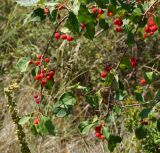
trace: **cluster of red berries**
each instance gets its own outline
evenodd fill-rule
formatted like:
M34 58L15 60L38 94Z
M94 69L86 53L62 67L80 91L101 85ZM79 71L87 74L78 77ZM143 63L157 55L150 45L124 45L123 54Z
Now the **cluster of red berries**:
M130 58L130 63L132 67L133 68L137 67L137 59L135 57L131 57L133 58Z
M158 30L158 27L154 21L153 18L149 18L147 22L147 26L144 28L145 34L144 32L143 38L145 39L147 36L152 35Z
M41 67L41 71L40 69L38 73L35 77L35 80L40 81L41 81L41 85L44 86L46 85L47 81L47 80L51 80L54 76L55 75L55 71L53 70L51 70L48 72L42 68ZM43 57L40 53L37 57L37 59L38 60L34 61L35 66L42 67L42 63L45 62L45 63L49 63L50 59L49 61L49 58L43 58ZM34 62L30 61L29 64L31 64Z
M106 66L104 70L102 71L100 75L101 75L102 78L106 78L108 73L109 73L111 69L110 66Z
M114 25L118 26L116 28L116 32L121 32L122 28L123 22L121 19L117 18L116 19L115 18L113 22L114 24Z
M54 35L54 38L58 40L59 39L65 40L69 41L69 42L74 40L73 37L65 34L62 34L62 35L58 32L57 31Z
M100 126L95 127L95 136L100 139L103 140L105 140L105 136L103 135L101 131L102 131L102 129L103 125L98 125Z
M95 6L93 6L92 9L92 13L97 14L97 13L100 14L104 14L104 12L100 7L100 9Z
M92 13L100 15L104 14L104 13L103 9L99 8L98 8L95 6L93 6L91 12L92 10ZM106 10L109 12L107 13L109 17L113 16L113 13L107 10L109 9L107 7Z
M47 80L51 80L54 76L55 75L55 71L52 70L47 73L46 72L43 68L35 77L35 80L40 81L41 81L41 85L44 86L46 85Z

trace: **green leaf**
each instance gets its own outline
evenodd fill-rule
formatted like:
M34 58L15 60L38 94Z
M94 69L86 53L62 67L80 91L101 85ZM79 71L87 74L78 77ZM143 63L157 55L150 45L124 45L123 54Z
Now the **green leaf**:
M117 90L116 93L115 99L119 101L123 100L127 95L127 91L125 90Z
M28 64L30 59L27 57L22 57L22 59L21 57L17 63L17 65L16 65L19 70L19 71L23 73L24 71L25 73L28 67Z
M51 120L47 117L45 116L41 116L40 118L40 122L37 127L38 134L39 133L42 135L48 134L53 135L55 134L55 129L54 125L53 125Z
M90 23L91 24L86 24L86 31L84 35L85 37L91 40L93 40L93 39L95 35L95 28L94 24Z
M107 127L103 127L102 129L102 133L105 137L108 141L109 140L110 134L109 129Z
M115 6L113 5L109 5L108 8L108 12L112 12L114 16L117 12L117 10Z
M52 80L47 80L45 87L47 89L52 89L54 85L54 78L50 79Z
M149 108L145 108L147 109L144 109L140 112L139 117L140 115L141 119L147 118L149 114L151 111L151 109Z
M38 135L38 133L35 125L32 125L30 128L33 135Z
M122 139L120 136L110 135L108 142L108 149L112 152L113 152L115 147L116 147L117 143L119 143L123 140Z
M124 57L124 59L123 57L120 64L120 68L123 69L127 69L131 70L131 68L130 59L128 57Z
M78 19L80 23L85 23L86 24L90 23L95 24L97 22L96 19L96 15L91 14L88 10L85 5L81 4L80 7L78 14Z
M142 12L140 8L136 8L136 10L135 8L131 15L131 18L132 22L136 24L139 23L140 19L141 21L141 16Z
M73 12L69 12L69 15L67 21L65 25L70 31L74 33L74 34L79 33L79 23L76 16Z
M134 43L134 35L131 31L130 33L129 31L126 42L129 46L132 46Z
M142 139L146 138L147 134L147 129L143 126L141 126L135 129L135 134L137 138L138 139Z
M29 121L31 117L27 116L22 117L19 121L19 124L22 125L26 124L28 121L29 123Z
M85 122L81 122L78 127L81 133L87 135L88 135L90 130L94 124L89 122L90 121L83 121Z
M57 101L53 108L53 113L56 114L57 117L63 117L67 115L71 112L73 106L76 102L76 98L75 97L72 93L68 92L68 93L63 94L59 100L58 103Z
M100 19L99 22L99 26L105 30L109 29L109 25L104 19Z
M56 9L54 9L49 15L50 20L54 23L55 22L57 18L57 14L58 10Z
M158 27L158 28L160 32L160 16L155 16L155 18L154 19Z
M86 101L93 107L98 107L99 105L98 101L99 103L99 99L97 95L92 93L92 94L87 95L86 97Z
M94 0L99 7L102 8L106 8L106 4L105 6L106 2L103 0Z
M136 92L135 95L136 100L139 102L145 102L143 95L140 93Z
M37 8L36 11L35 9L31 15L31 18L38 18L40 22L41 21L43 20L47 17L46 16L44 12L44 9L40 8ZM38 21L38 20L37 19L37 21Z
M147 83L151 84L155 79L155 73L153 72L146 72L144 76L146 81L147 81Z

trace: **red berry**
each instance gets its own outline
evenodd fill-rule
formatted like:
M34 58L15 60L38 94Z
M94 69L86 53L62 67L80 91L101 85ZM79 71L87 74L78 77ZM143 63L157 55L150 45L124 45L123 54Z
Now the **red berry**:
M43 68L41 71L41 73L45 73L46 72Z
M108 16L111 17L113 16L113 13L112 12L108 12Z
M101 133L97 132L96 131L95 135L98 139L99 138L101 137Z
M102 126L103 125L98 125L100 126L95 127L95 131L100 133Z
M41 85L44 86L46 85L46 80L44 78L41 82Z
M120 26L116 27L116 32L121 32L122 28L123 27Z
M105 136L103 135L101 135L100 139L103 140L105 140Z
M155 25L153 18L149 18L147 22L148 27L149 26L151 26Z
M136 61L135 57L131 57L133 58L130 58L130 62L132 67L135 68L137 65L137 59Z
M58 32L54 34L54 38L59 39L60 38L60 34Z
M105 69L105 71L109 72L111 68L109 67L111 66L106 66Z
M45 9L44 7L44 12L47 16L49 12L49 9L46 7Z
M45 74L43 73L41 73L39 74L41 78L44 78L45 76Z
M34 63L31 61L28 62L29 66L30 65Z
M117 18L115 20L114 18L114 22L113 20L114 25L119 25L119 19Z
M35 76L35 80L40 80L41 78L41 76L39 74Z
M35 99L36 103L39 104L40 104L40 100L39 99Z
M36 61L33 63L37 66L39 66L40 65L40 61Z
M142 85L145 85L146 84L146 80L143 78L138 82Z
M47 78L46 76L47 80L51 80L51 76L47 76Z
M44 62L45 61L47 63L49 63L49 58L45 58Z
M40 119L36 118L35 117L34 124L38 125L39 124L39 120Z
M149 32L149 34L150 36L154 34L154 32Z
M38 94L35 93L34 96L35 100L36 99L38 98Z
M69 36L67 36L67 41L73 41L73 37Z
M92 9L92 13L98 13L98 8L94 6Z
M157 31L158 29L157 25L154 25L150 27L150 30L153 32Z
M107 74L107 71L102 71L101 73L101 77L104 78L106 78Z
M67 35L66 34L62 34L61 37L62 40L66 40L67 39Z
M86 25L83 23L81 23L81 28L84 29L85 29Z
M52 77L56 74L55 73L53 70L49 72L49 76Z
M147 33L151 32L151 31L150 27L146 26L148 27L145 27L144 31Z
M42 59L42 54L39 54L37 57L39 60Z
M99 9L98 12L98 14L104 14L104 11L101 9Z
M118 24L120 26L124 25L123 24L123 22L120 18Z

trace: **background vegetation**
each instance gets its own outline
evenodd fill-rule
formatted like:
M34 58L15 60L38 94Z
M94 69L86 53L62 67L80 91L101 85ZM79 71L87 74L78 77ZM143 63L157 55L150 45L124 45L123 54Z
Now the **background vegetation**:
M96 32L96 39L90 40L86 39L83 35L77 36L75 41L71 43L55 41L49 49L48 55L51 61L51 66L58 72L55 78L56 85L51 92L51 97L47 91L45 93L48 102L54 103L64 93L73 89L77 98L77 102L71 115L66 118L60 118L52 117L55 126L56 136L35 136L31 133L28 125L23 126L25 131L29 147L33 153L104 153L109 152L107 146L107 142L96 139L92 128L87 136L80 133L78 126L79 123L87 119L91 119L96 115L103 113L103 109L96 108L93 109L86 100L80 88L86 87L91 94L101 88L103 84L100 77L100 73L104 68L107 63L116 64L125 51L127 57L131 56L133 52L138 52L138 70L134 79L125 71L120 73L121 79L126 78L124 81L128 88L127 89L130 93L134 92L132 87L137 83L136 90L141 90L143 94L151 101L160 87L160 37L159 33L146 41L140 39L134 47L128 47L125 42L128 35L120 34L116 34L114 27L107 31L103 31L97 27ZM12 0L6 0L1 2L0 7L0 153L16 153L20 152L19 144L15 132L16 128L11 118L4 95L4 88L14 81L18 82L19 89L14 98L16 102L19 116L24 116L34 108L33 99L33 93L38 91L37 85L33 78L32 73L33 68L29 67L26 73L20 73L17 64L21 57L26 57L33 59L44 50L49 39L54 29L54 25L47 20L40 22L27 22L27 15L36 8L30 7L22 7ZM159 103L153 108L147 120L149 124L147 127L149 136L143 140L138 140L135 135L134 128L140 124L138 116L142 108L136 100L132 97L128 97L122 101L122 107L126 105L123 109L117 108L116 114L112 114L112 124L107 123L113 131L123 137L122 142L118 144L114 151L116 153L158 153L160 150L160 134L156 127L155 118L159 118L160 108ZM142 86L138 85L139 80L143 77L143 72L155 72L158 78L150 85ZM105 90L101 92L103 100L107 96ZM160 15L158 11L156 15ZM121 114L121 118L117 116ZM63 13L59 15L64 16ZM136 50L137 46L139 50Z

